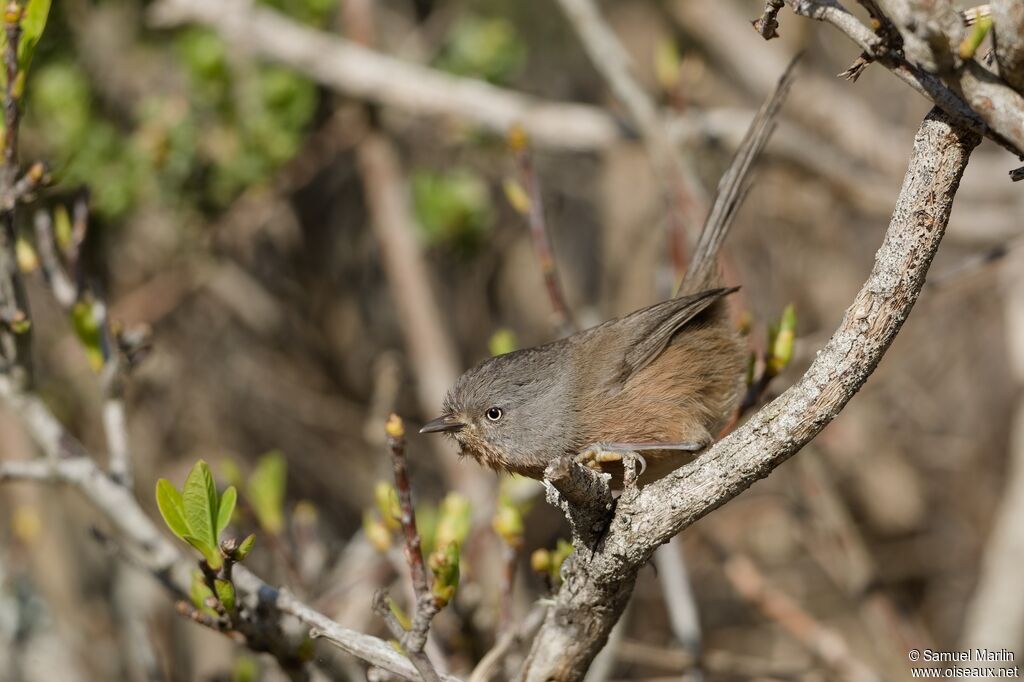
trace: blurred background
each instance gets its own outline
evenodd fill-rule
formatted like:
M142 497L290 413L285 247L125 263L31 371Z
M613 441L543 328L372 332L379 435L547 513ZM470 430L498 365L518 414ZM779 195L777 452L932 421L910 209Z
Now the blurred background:
M119 322L152 329L152 350L130 377L127 400L137 496L156 518L152 489L159 476L180 484L197 458L209 460L220 483L240 485L239 534L258 532L252 568L355 629L386 635L368 606L374 588L405 585L400 549L375 547L374 484L391 476L382 423L392 410L414 427L435 416L447 387L460 372L492 354L553 340L559 333L527 222L515 206L524 152L511 151L499 126L480 126L476 113L397 105L405 81L385 77L358 91L331 82L329 60L285 64L274 50L311 32L553 104L577 103L610 126L592 134L556 119L551 136L529 136L527 155L541 193L559 279L574 317L585 327L666 297L675 278L671 221L650 156L556 4L534 0L267 0L247 5L211 2L205 15L182 2L64 0L54 4L27 83L21 158L49 162L55 182L39 201L57 211L87 200L91 211L86 260ZM948 235L916 310L866 388L821 436L762 483L697 524L641 575L633 601L591 679L693 679L698 637L705 679L904 679L908 648L1008 647L1024 644L1024 589L1010 572L1024 551L1024 441L1018 401L1024 374L1024 264L1015 249L1024 200L1005 175L1016 161L987 141L975 152L956 202ZM793 54L805 51L800 73L721 259L727 283L744 286L731 303L756 352L765 349L766 328L793 302L798 318L796 355L766 397L785 389L822 346L871 269L927 102L875 65L854 83L837 77L859 54L837 31L782 11L781 39L765 42L749 26L762 6L736 0L621 0L601 4L602 12L629 53L640 82L666 112L670 130L709 197L750 119ZM0 489L0 680L139 680L280 679L275 663L181 617L152 578L123 563L88 531L105 523L73 491L13 483ZM492 644L496 631L521 621L558 578L530 570L531 554L569 536L565 522L530 482L502 483L437 437L409 435L409 453L415 497L429 509L455 490L471 501L474 526L464 548L462 583L455 604L437 618L433 646L454 673L465 674ZM93 452L105 452L95 374L72 326L37 274L29 274L40 394ZM31 457L34 449L12 415L0 411L0 458ZM510 504L525 517L515 553L490 526L498 507ZM334 675L366 679L361 664L317 650ZM511 596L502 583L516 565Z

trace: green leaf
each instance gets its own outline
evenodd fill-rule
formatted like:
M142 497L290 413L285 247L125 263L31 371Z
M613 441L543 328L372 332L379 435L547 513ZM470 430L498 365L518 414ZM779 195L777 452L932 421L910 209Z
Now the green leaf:
M54 210L53 216L54 220L54 236L58 246L62 252L67 253L71 247L74 239L72 222L66 207L62 204L58 204Z
M178 537L182 539L191 532L185 518L182 494L167 479L159 479L156 488L156 499L160 513L169 529Z
M393 599L388 599L388 603L389 609L398 621L401 626L406 630L412 629L412 620Z
M71 321L76 334L83 345L90 365L94 371L99 372L104 364L104 358L102 342L102 333L93 314L93 307L91 301L81 300L74 304L71 310Z
M521 512L513 505L500 503L492 521L492 527L505 543L514 548L519 548L523 544L524 526Z
M183 490L183 497L185 518L193 536L205 546L212 549L213 554L217 554L218 495L212 473L207 463L200 459L193 467L186 480Z
M191 535L186 535L182 538L201 553L209 566L213 569L219 569L222 564L222 558L217 547L207 545L202 540Z
M981 45L992 26L992 21L991 17L984 16L979 18L971 33L965 37L959 46L959 54L962 59L969 60L973 58L977 50Z
M23 93L26 73L37 45L45 28L52 0L28 0L23 9L19 24L21 31L18 44L17 55L17 63L18 71L13 89L15 97L20 98ZM6 31L0 31L0 55L5 54L7 45ZM0 87L6 88L6 69L0 69Z
M516 350L518 345L515 333L511 330L507 328L498 328L492 335L489 341L489 350L492 356L496 356L510 353Z
M234 587L230 581L221 579L215 579L214 583L217 598L229 613L234 612L236 604L236 595Z
M247 655L241 655L235 660L231 676L231 682L258 682L259 676L259 667L255 658Z
M46 25L51 5L51 0L29 0L24 9L21 24L22 32L18 47L18 62L19 72L15 87L15 96L20 98L23 93L26 74L38 43L42 35Z
M436 533L436 547L442 547L452 543L461 545L468 535L472 520L472 512L469 500L465 497L457 493L449 493L441 503L440 507L438 527Z
M284 456L279 452L275 451L262 456L248 480L247 491L251 504L262 527L272 534L278 534L283 530L284 522L283 510L287 471Z
M237 497L237 492L234 486L229 486L224 492L220 499L218 510L216 529L216 536L219 540L220 535L230 522L236 505Z
M453 542L443 546L432 553L428 559L428 563L434 577L432 588L432 592L436 600L443 605L448 604L454 597L460 580L460 566L459 545Z
M414 173L411 180L414 210L419 224L429 245L450 244L464 251L471 252L482 243L492 226L494 217L489 187L482 177L465 170L456 170L443 173L421 170Z
M231 676L231 682L258 682L259 676L259 667L255 658L247 655L240 655L235 661Z
M249 554L252 550L256 538L255 534L249 534L241 543L234 553L234 559L239 562L243 561Z
M797 318L794 305L790 303L784 310L772 342L769 369L773 375L777 375L788 365L792 358L794 349Z
M445 47L435 64L442 69L461 75L481 77L494 83L505 83L521 70L526 60L527 50L513 23L506 18L465 15L456 22L449 31Z
M396 530L401 527L400 519L401 513L397 492L392 484L384 481L379 481L375 484L374 493L374 497L377 508L382 520L389 529Z

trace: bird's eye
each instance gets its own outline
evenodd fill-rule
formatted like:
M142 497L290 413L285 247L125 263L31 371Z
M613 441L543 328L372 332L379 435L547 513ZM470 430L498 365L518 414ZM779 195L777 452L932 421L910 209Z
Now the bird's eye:
M485 413L487 419L493 422L496 422L500 420L503 414L503 412L500 408L496 407L490 407Z

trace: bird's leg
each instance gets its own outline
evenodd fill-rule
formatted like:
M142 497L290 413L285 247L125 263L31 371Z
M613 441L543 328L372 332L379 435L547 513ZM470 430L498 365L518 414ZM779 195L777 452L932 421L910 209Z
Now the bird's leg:
M647 467L646 461L640 453L644 451L659 450L672 450L684 452L697 452L709 446L709 442L682 442L680 443L596 443L589 446L576 456L576 461L591 468L600 470L603 463L614 462L621 462L626 454L631 453L636 455L640 463L641 468L639 476L643 474Z

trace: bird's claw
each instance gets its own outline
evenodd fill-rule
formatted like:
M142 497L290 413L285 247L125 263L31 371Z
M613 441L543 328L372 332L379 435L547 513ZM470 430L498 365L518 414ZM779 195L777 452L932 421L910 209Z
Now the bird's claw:
M613 462L623 462L625 456L630 455L634 456L640 464L640 472L636 475L641 476L646 471L647 463L643 456L631 449L617 449L598 444L588 447L575 457L575 461L597 471L602 471L602 464Z

